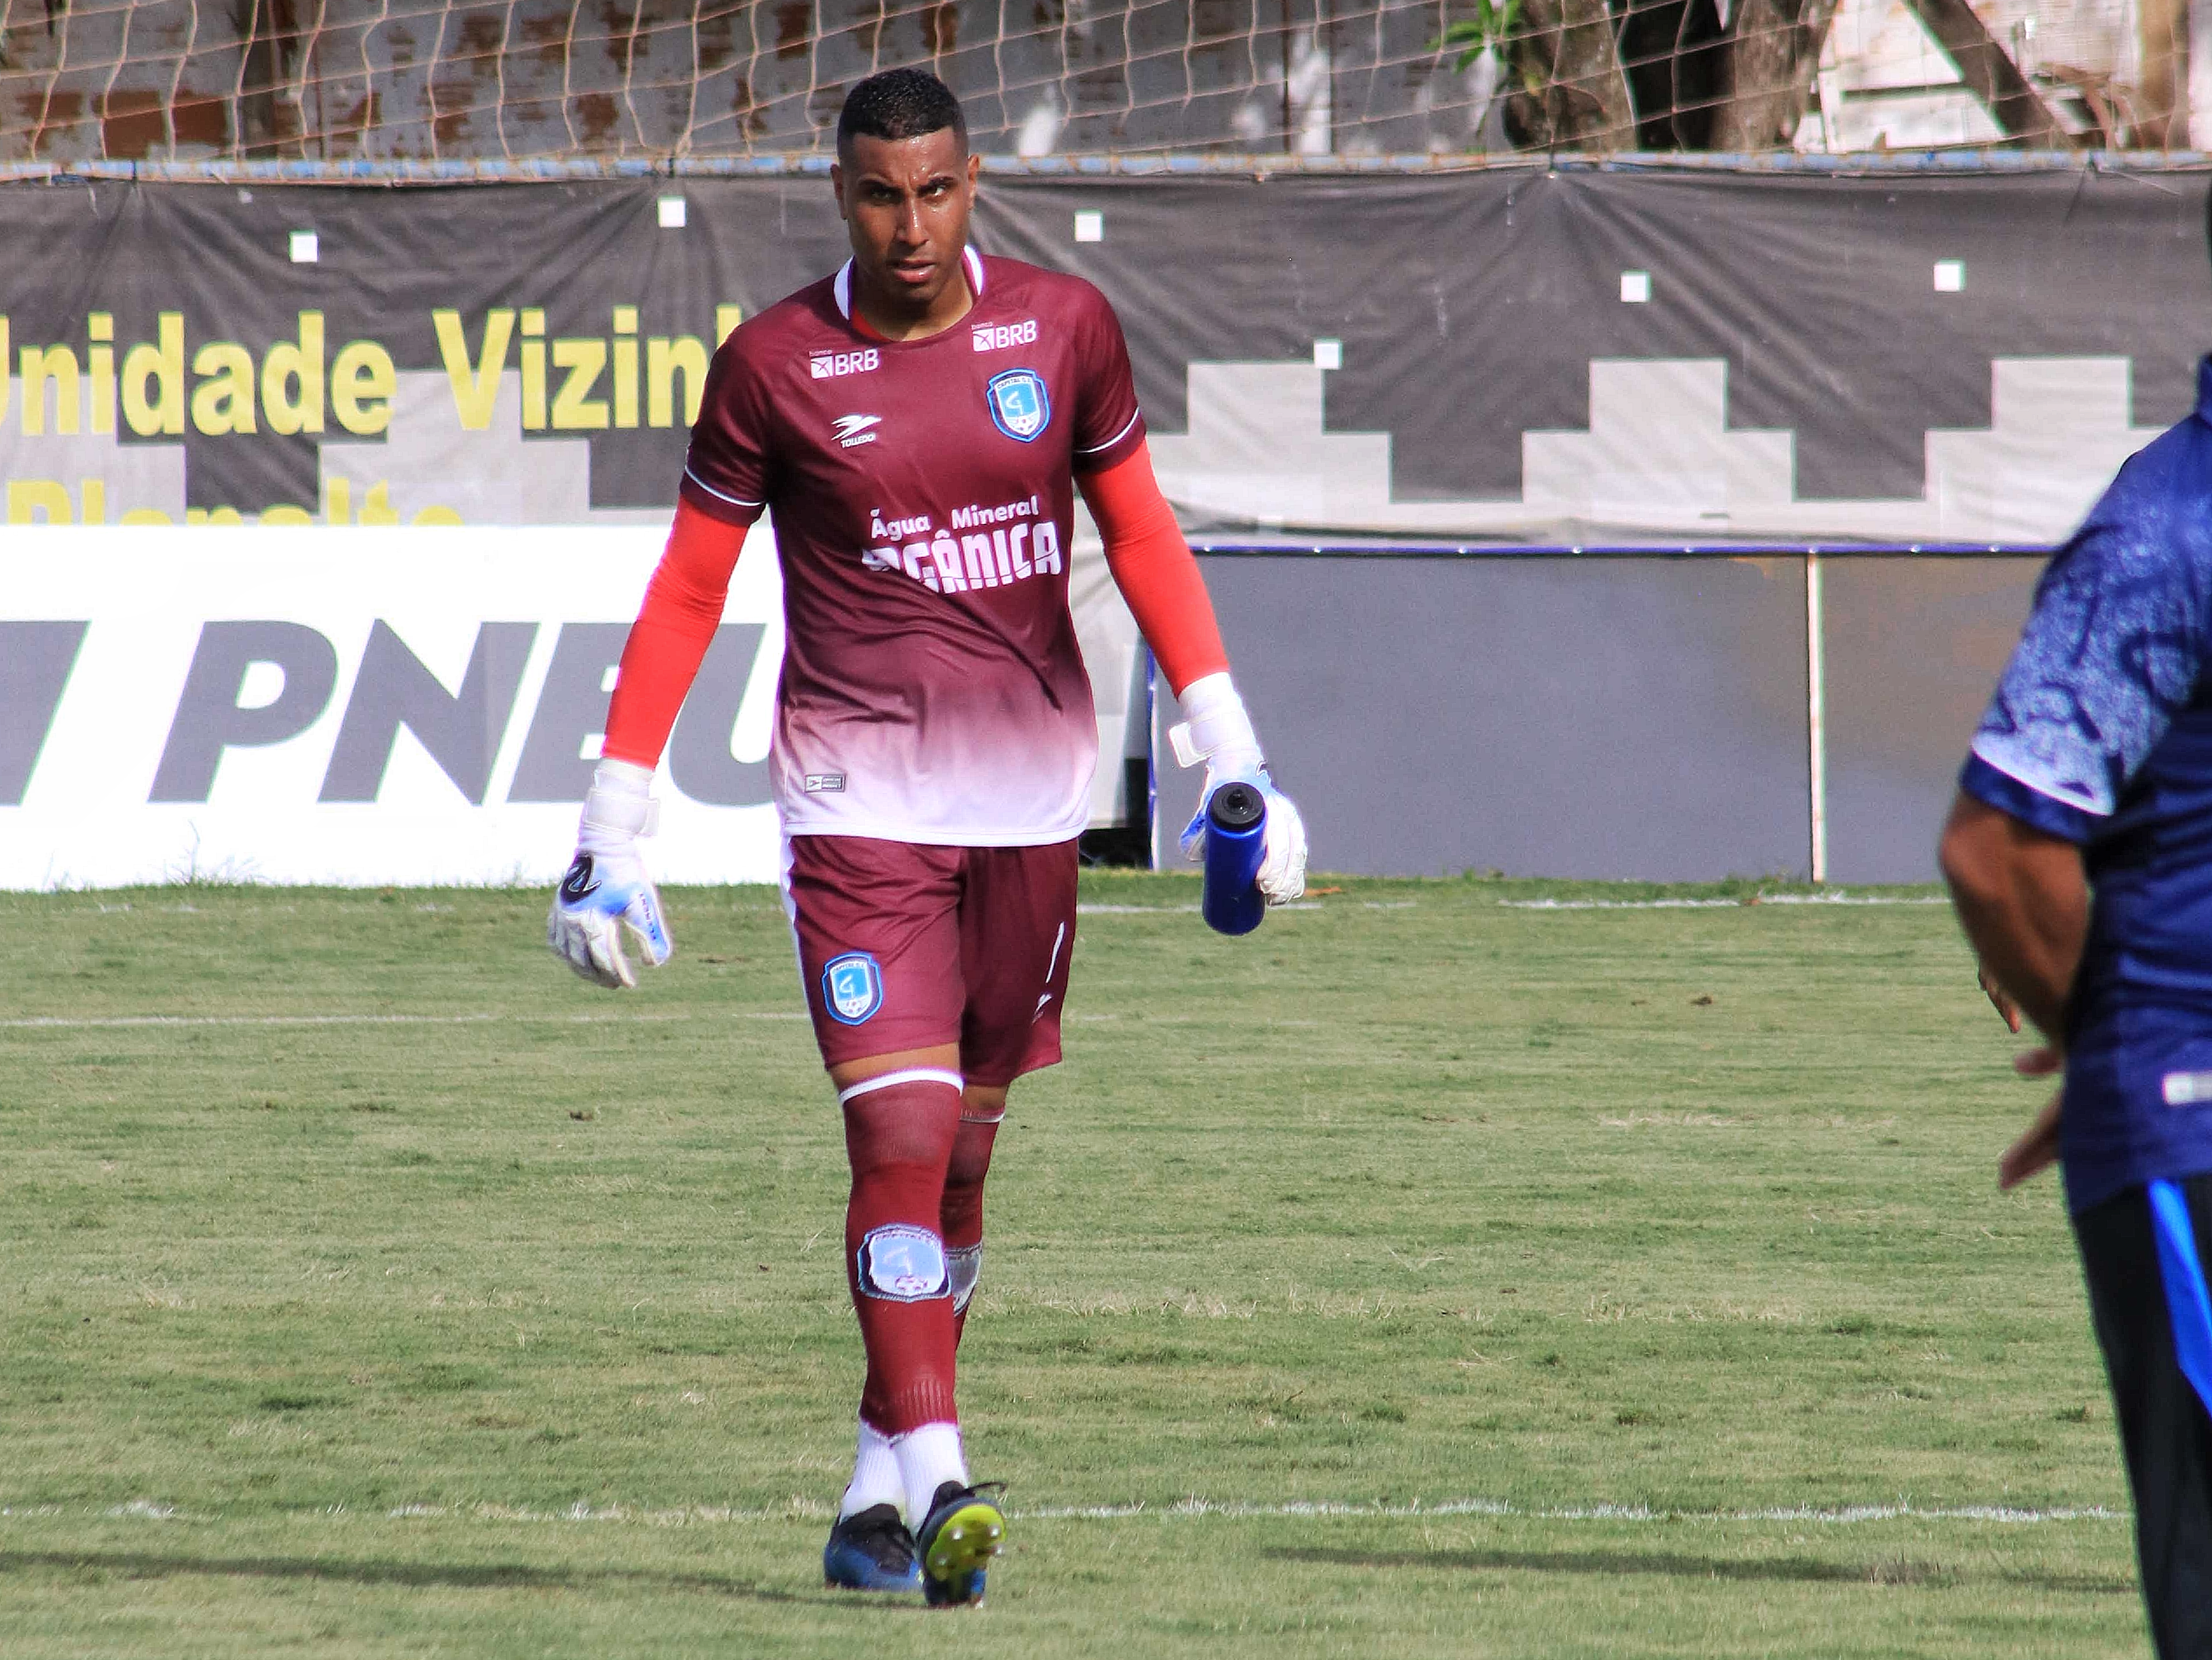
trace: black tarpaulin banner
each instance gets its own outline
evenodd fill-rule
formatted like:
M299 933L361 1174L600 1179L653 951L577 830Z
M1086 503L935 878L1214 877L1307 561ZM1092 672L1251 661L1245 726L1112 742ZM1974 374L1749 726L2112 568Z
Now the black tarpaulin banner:
M980 246L1088 276L1115 301L1128 335L1161 479L1192 526L1572 546L1608 540L2042 545L2063 537L2124 457L2190 408L2196 358L2212 338L2203 174L2075 172L1864 178L1506 170L1383 176L986 177L976 225ZM827 179L801 176L379 188L58 179L0 185L0 311L9 373L0 439L9 522L583 523L652 519L669 509L707 354L728 325L841 264L846 247Z

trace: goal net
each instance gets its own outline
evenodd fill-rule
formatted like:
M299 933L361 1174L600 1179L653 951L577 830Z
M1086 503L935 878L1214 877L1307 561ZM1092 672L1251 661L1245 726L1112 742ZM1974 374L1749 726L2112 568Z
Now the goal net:
M1856 150L1990 146L2177 148L2190 146L2193 106L2212 114L2212 29L2191 58L2188 0L769 0L748 4L640 0L0 0L0 163L253 159L501 161L778 155L828 149L845 88L872 70L902 64L932 67L964 99L980 149L1018 155L1224 152L1316 156L1438 156L1553 150Z

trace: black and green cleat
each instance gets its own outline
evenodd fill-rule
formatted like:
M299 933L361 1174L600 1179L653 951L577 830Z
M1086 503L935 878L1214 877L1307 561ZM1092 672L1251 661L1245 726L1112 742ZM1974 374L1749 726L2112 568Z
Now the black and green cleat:
M996 1500L982 1493L982 1487L999 1487L997 1482L965 1486L947 1481L938 1487L929 1513L915 1536L925 1599L930 1606L948 1607L979 1604L984 1596L986 1565L1004 1548L1006 1519Z

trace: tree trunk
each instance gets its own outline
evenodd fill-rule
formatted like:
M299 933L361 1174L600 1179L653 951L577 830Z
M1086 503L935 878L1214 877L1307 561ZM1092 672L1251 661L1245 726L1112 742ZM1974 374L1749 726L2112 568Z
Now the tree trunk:
M1505 117L1509 134L1521 148L1616 150L1636 147L1636 118L1615 42L1613 21L1606 0L1526 0L1520 15L1520 29L1507 47L1508 63L1518 88L1507 100Z
M1711 142L1715 151L1753 152L1790 147L1809 100L1820 54L1837 7L1837 0L1737 0L1729 47L1722 69L1720 98Z
M233 0L233 21L245 53L237 93L234 140L240 154L248 158L292 157L301 154L299 106L285 95L301 43L295 0Z
M2141 107L2133 124L2132 143L2144 148L2185 148L2191 146L2189 98L2190 72L2189 58L2190 29L2188 0L2142 0L2137 10L2142 68L2140 76Z

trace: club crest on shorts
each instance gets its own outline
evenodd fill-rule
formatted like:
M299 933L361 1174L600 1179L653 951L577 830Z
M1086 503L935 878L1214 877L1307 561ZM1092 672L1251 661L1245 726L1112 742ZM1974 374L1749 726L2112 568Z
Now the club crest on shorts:
M994 375L987 385L987 400L994 422L1005 435L1024 443L1033 441L1043 432L1050 421L1050 405L1045 382L1038 373L1030 368L1015 368Z
M862 1024L881 1008L884 996L882 975L874 957L864 952L850 952L831 959L824 966L822 983L825 1006L834 1019L848 1025Z
M939 1238L924 1227L906 1224L887 1224L870 1231L862 1239L857 1253L857 1277L863 1293L888 1300L915 1302L946 1295L949 1287L945 1254Z

